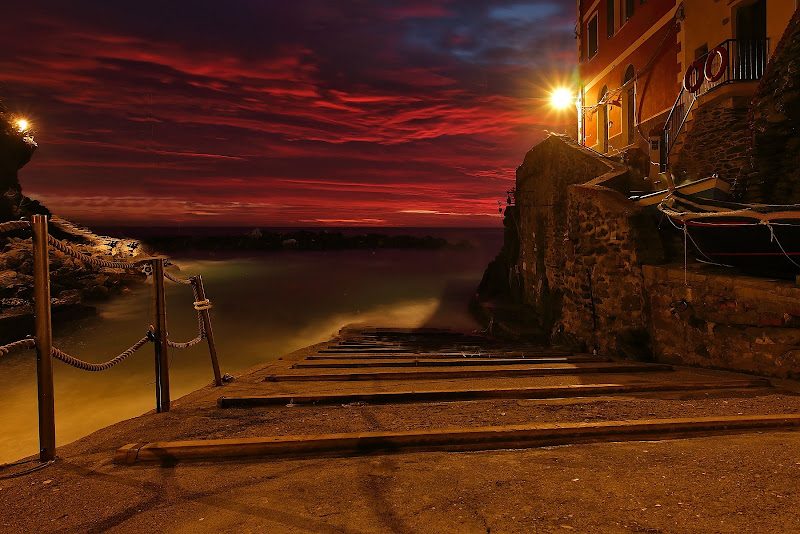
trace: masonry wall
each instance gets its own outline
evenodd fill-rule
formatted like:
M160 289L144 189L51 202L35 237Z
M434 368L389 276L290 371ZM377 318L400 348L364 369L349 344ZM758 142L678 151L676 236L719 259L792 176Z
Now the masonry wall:
M658 361L739 370L780 377L800 378L800 287L790 282L779 282L730 274L706 273L690 270L687 274L682 268L659 266L643 266L643 275L655 355Z
M753 98L753 104L750 116L751 124L749 134L748 164L744 166L736 181L734 189L735 194L746 202L759 202L781 204L800 203L800 10L797 10L791 19L769 62Z
M703 178L716 174L731 183L735 180L746 161L748 114L750 97L728 96L704 103L693 110L693 117L690 124L691 128L683 137L683 146L671 168L678 184Z
M642 262L662 262L663 253L654 222L642 208L618 192L596 185L570 186L568 194L568 232L564 244L567 254L562 281L564 293L560 320L552 331L555 338L563 337L572 341L580 340L601 352L637 359L652 359L652 349L648 328L649 318L645 298Z
M565 284L565 270L567 249L564 245L568 229L567 204L567 190L570 185L585 183L606 175L611 179L621 177L626 171L625 167L582 147L566 136L553 134L526 154L523 164L517 169L516 196L520 242L518 264L523 284L522 301L534 309L541 328L548 331L559 317Z
M800 377L800 285L741 276L732 271L718 271L695 264L687 273L681 266L665 265L662 240L652 215L625 196L627 171L623 165L589 151L564 136L553 135L528 153L517 175L517 204L519 247L518 267L522 275L521 299L536 312L529 319L555 343L583 344L599 353L615 357L717 367L783 377Z

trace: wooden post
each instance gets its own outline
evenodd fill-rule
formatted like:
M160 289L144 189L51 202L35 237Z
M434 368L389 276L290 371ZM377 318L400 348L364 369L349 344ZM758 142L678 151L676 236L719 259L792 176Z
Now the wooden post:
M169 366L166 319L166 303L164 275L164 258L155 258L153 262L153 289L154 311L154 333L156 392L156 410L159 414L170 410Z
M215 346L209 310L204 309L200 311L202 319L204 331L208 345L214 374L216 386L222 386L223 384L220 372ZM197 275L191 280L195 287L198 301L205 301L206 297L201 275Z
M33 243L33 270L35 329L35 339L37 354L38 412L39 418L40 459L42 462L55 460L54 388L52 362L52 335L49 274L49 258L47 217L43 215L32 215Z

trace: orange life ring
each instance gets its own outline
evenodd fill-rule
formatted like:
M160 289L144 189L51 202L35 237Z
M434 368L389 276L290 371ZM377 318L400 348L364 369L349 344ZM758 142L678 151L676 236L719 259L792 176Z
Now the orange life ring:
M687 69L683 81L683 86L685 90L694 93L699 90L704 80L704 66L702 62L698 61L694 61ZM695 82L691 83L692 74L696 72Z
M724 75L727 69L729 58L729 54L727 49L721 46L718 46L709 53L706 60L704 68L704 78L710 82L716 82ZM718 54L720 58L720 67L716 73L712 73L714 59Z

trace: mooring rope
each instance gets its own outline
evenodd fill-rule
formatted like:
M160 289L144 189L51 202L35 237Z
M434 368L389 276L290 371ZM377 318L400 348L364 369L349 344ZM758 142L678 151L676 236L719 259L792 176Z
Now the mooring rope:
M0 233L23 229L28 229L32 226L29 221L19 220L21 221L11 221L0 223Z
M35 339L28 338L4 345L0 347L0 355L6 355L12 352L16 352L21 350L32 349L35 347Z
M112 268L130 270L141 270L144 264L149 263L151 259L145 259L134 262L123 262L100 260L78 251L61 241L49 235L47 235L48 243L54 248L67 255L84 262L85 263L100 268Z
M80 369L88 371L104 371L118 364L130 356L147 343L151 341L150 336L145 336L128 349L109 361L99 364L92 363L84 361L69 355L54 347L52 350L53 357L67 364Z

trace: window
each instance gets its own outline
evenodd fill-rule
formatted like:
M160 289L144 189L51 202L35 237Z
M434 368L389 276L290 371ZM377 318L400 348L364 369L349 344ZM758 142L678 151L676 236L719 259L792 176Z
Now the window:
M630 20L634 13L634 10L635 0L625 0L625 21Z
M597 54L598 48L598 22L597 14L595 14L588 24L588 43L587 56L589 60Z
M611 38L615 32L615 6L616 0L607 0L607 38Z
M635 76L635 70L633 65L629 65L625 72L623 80L623 86L627 86L623 96L623 105L622 109L623 119L622 123L625 134L624 138L627 145L633 144L635 140L635 103L636 96L634 83L629 83Z
M696 49L694 55L695 60L701 59L702 58L708 54L708 45L709 44L705 43L704 44Z

